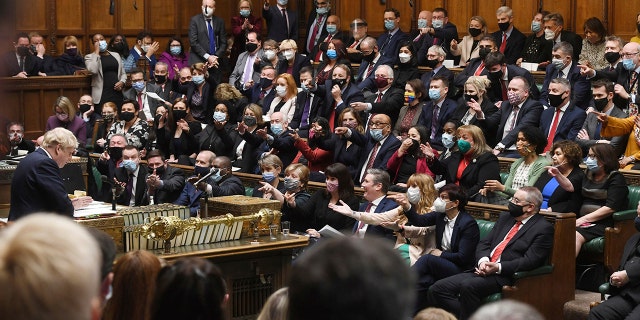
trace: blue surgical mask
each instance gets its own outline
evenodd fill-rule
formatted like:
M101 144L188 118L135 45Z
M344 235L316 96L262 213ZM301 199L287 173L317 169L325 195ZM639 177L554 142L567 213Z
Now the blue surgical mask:
M378 142L382 140L383 140L384 136L382 131L384 131L381 129L371 129L369 130L371 138Z
M221 170L218 170L218 171L210 176L210 179L215 182L217 183L218 182L222 179L222 175L220 174Z
M430 99L436 101L440 99L441 97L440 90L438 89L432 88L430 89L429 90L429 95Z
M333 25L328 25L327 24L326 29L328 33L333 35L334 34L337 32L337 26L332 24Z
M264 181L269 183L273 182L276 178L276 175L272 172L263 172L262 175L262 177Z
M277 3L282 6L286 6L288 4L288 0L277 0Z
M145 85L144 81L137 81L132 83L132 87L138 92L142 92L144 90L145 86Z
M461 153L465 154L466 153L471 149L471 143L465 140L461 139L457 141L458 147Z
M195 75L191 77L194 84L199 85L200 85L205 81L204 76L205 75Z
M172 46L171 48L170 46L170 51L172 55L178 55L182 53L182 51L181 47L177 46Z
M137 168L137 164L135 161L131 160L128 159L121 162L120 166L125 168L129 173L134 173Z
M213 119L218 122L222 122L226 120L227 116L227 114L223 112L215 111L213 115Z
M99 43L99 51L102 52L106 51L107 49L107 42L104 40L100 40Z
M584 162L586 166L589 171L597 171L599 168L597 159L589 157L588 156Z
M442 28L444 23L443 20L433 20L432 23L434 29L437 29Z
M425 19L418 19L417 25L419 29L426 28L427 26L427 20Z
M633 70L635 67L635 62L634 64L633 59L628 59L626 58L622 60L623 66L626 70Z
M337 58L337 53L335 49L328 49L326 53L328 58L333 60Z
M385 20L384 23L385 29L389 31L395 29L395 21L391 20Z
M240 11L240 15L245 18L249 17L249 16L251 12L251 11L247 9L243 9L241 10Z
M276 123L270 125L271 132L278 136L283 133L284 130L282 124L278 123Z
M453 135L445 132L445 133L442 134L441 140L445 148L450 149L454 144L455 143Z
M326 7L322 7L320 8L316 8L316 13L319 15L324 15L324 14L328 13L328 8Z
M537 21L532 21L531 26L531 31L534 33L536 33L540 31L542 26L541 27L541 23Z

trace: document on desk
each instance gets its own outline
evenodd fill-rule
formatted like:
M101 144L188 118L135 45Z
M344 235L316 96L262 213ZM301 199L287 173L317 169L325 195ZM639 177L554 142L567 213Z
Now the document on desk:
M323 228L318 231L323 237L334 238L345 237L345 235L339 231L332 227L328 225L325 225Z
M90 205L84 208L74 210L74 218L86 218L97 217L116 214L116 210L112 210L112 204L99 201L93 201Z

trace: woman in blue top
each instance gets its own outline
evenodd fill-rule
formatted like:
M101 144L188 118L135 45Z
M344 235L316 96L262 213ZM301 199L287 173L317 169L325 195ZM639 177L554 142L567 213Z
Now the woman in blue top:
M540 209L542 210L565 213L572 212L576 213L579 212L582 201L581 189L584 176L584 172L579 166L582 160L582 154L580 146L573 141L564 140L555 143L551 149L552 153L552 166L548 166L546 172L543 172L536 182L534 186L542 191L543 201Z

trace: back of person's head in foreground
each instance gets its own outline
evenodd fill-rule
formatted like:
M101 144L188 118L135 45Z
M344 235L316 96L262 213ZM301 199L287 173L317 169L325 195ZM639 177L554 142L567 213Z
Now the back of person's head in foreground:
M507 299L484 305L471 316L470 320L483 320L487 319L498 320L545 320L545 318L533 307L521 302Z
M303 319L308 320L320 319L345 320L375 319L379 320L402 319L410 318L414 302L414 276L406 263L387 241L380 239L363 239L344 238L340 239L331 239L317 245L298 258L292 268L289 290L289 315L291 320Z
M288 292L289 292L287 287L283 287L271 294L263 306L261 311L258 316L257 320L288 320L288 305L289 297Z
M15 320L29 319L68 320L100 319L100 300L99 293L101 253L95 240L84 228L68 218L52 214L33 214L23 218L0 232L0 317Z
M157 320L162 319L172 320L179 319L202 319L212 320L225 319L225 307L228 297L225 280L219 268L210 261L199 258L183 258L178 260L173 265L168 265L161 269L157 279L155 296L152 304L151 319Z
M413 320L457 320L456 316L440 308L429 307L424 309L419 312L414 316Z

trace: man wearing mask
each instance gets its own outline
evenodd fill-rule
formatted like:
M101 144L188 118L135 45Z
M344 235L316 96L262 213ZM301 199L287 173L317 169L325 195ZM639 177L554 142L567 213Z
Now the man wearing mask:
M161 98L167 101L171 101L172 83L168 77L169 66L164 62L159 61L156 64L154 71L154 81L150 82L157 87L157 92Z
M114 180L117 185L116 192L116 200L117 204L127 206L140 206L149 204L149 198L147 188L146 178L149 172L146 166L140 166L140 155L138 149L128 144L122 151L122 162L115 170Z
M345 44L346 44L347 56L349 60L353 63L362 63L362 56L360 44L368 35L368 25L365 19L357 18L351 22L350 27L351 35Z
M545 78L540 95L540 101L544 106L549 106L548 100L549 88L552 79L560 78L568 80L571 85L572 92L571 99L572 103L585 111L590 105L591 99L590 86L590 82L580 74L580 68L577 61L573 61L573 49L570 43L563 41L554 45L552 52L552 63L547 66Z
M100 154L100 157L96 163L96 168L101 175L107 178L108 183L113 183L116 169L121 166L123 150L127 143L126 137L122 134L114 134L109 141L108 148L106 148L104 152ZM111 201L112 198L110 185L103 184L102 191L96 197L97 200L106 201Z
M478 42L479 53L479 57L471 59L468 63L466 67L460 73L455 76L454 81L454 86L459 89L464 88L464 85L470 76L476 76L487 75L486 65L485 60L490 52L496 52L498 48L494 38L490 36L486 36Z
M305 49L307 54L311 54L315 46L324 41L328 34L329 29L325 28L328 18L331 13L331 0L314 0L315 10L311 10L308 17L307 34L307 38L305 44Z
M427 32L433 39L431 42L423 41L422 46L418 52L418 58L425 57L428 48L434 45L441 46L447 54L447 59L452 60L456 58L450 53L451 41L458 38L457 27L448 21L448 13L446 9L438 7L434 9L432 15L432 26L427 28ZM417 62L421 65L425 62L423 58Z
M297 106L294 115L290 122L290 127L294 129L298 129L298 133L300 137L307 138L311 122L314 119L325 109L323 96L316 94L316 92L312 92L310 87L305 84L312 84L314 71L312 67L303 67L300 72L301 89L297 96Z
M209 67L209 72L219 84L221 80L222 75L219 69L220 65L220 59L225 56L227 47L227 36L223 19L214 15L216 2L213 0L202 0L202 14L195 15L191 19L189 27L189 40L191 48L189 58L189 66L199 62L206 62Z
M267 38L280 42L286 39L292 39L298 41L299 38L298 33L298 15L296 11L288 9L288 4L289 0L277 0L277 6L270 6L270 0L265 0L263 8L262 15L267 23L268 33Z
M627 143L627 136L602 137L600 134L602 126L598 119L598 114L589 112L584 123L575 140L581 147L583 154L587 154L590 147L597 143L607 143L612 145L616 151L617 155L623 154ZM599 113L603 113L609 116L619 118L626 118L627 116L620 107L615 105L613 101L614 94L614 84L607 80L601 79L593 82L591 86L594 104L594 109Z
M438 281L430 288L428 298L430 305L441 308L453 313L461 319L468 319L480 306L484 298L491 294L501 292L503 286L513 285L515 272L532 270L547 263L553 244L553 226L542 216L538 214L542 199L541 193L536 187L527 186L519 189L511 199L508 213L502 213L491 231L478 245L476 252L478 259L475 272L465 272Z
M509 7L503 6L497 9L496 14L498 22L499 30L491 34L496 41L500 52L505 55L507 64L515 64L517 60L521 55L526 38L524 34L514 27L513 10Z
M398 45L408 39L408 35L401 30L400 29L400 12L394 8L384 10L384 25L386 32L380 35L377 40L377 44L381 56L390 61L395 65L398 61L397 52L398 54Z
M524 77L530 85L529 94L533 99L539 99L540 93L533 77L530 72L515 65L507 65L503 54L499 52L490 52L487 56L484 62L486 67L486 74L488 79L492 81L492 86L488 89L487 94L491 101L495 103L500 101L504 101L508 100L507 91L508 85L511 80L516 77Z
M241 91L244 95L248 97L250 103L254 103L260 105L263 109L263 114L266 114L272 102L275 97L275 93L273 81L275 79L276 73L274 66L266 66L262 68L259 81L255 82L251 80L244 84Z
M432 12L424 10L424 11L419 12L417 23L417 29L411 32L409 36L409 40L411 40L414 48L414 52L418 52L422 46L424 42L433 43L433 37L428 34L428 29L432 27Z
M332 15L327 18L325 29L327 30L327 36L315 46L309 56L310 59L311 57L315 63L323 60L322 53L327 51L327 47L329 43L333 40L339 40L344 43L346 38L345 34L340 30L341 22L340 18L336 15Z
M145 75L145 81L153 77L152 71L154 70L157 62L156 58L154 54L159 48L159 42L153 40L151 33L143 31L138 34L136 43L130 51L129 55L124 63L124 68L127 73L131 72L137 67L139 58L144 56L148 63L149 69L144 71Z
M436 76L442 77L447 79L449 84L449 89L451 89L451 85L454 80L454 73L443 65L446 55L445 51L440 46L434 45L429 48L427 52L427 61L426 65L433 70L426 72L422 75L421 80L425 86L425 88L429 88L432 78ZM430 100L430 97L426 97L427 100Z
M245 193L244 187L240 179L232 174L232 168L231 161L228 157L222 156L216 156L212 163L212 169L218 169L210 177L196 186L197 189L201 191L206 191L209 196L216 197L234 195L244 195ZM192 183L196 181L189 181Z
M29 33L30 48L31 54L38 58L40 61L39 66L40 64L39 76L47 76L62 75L56 72L54 64L55 63L54 58L46 53L46 49L44 45L44 41L43 36L36 32Z
M148 169L150 174L146 179L148 196L153 197L153 204L170 203L174 202L179 196L185 184L184 173L181 169L169 166L162 155L158 150L152 150L147 155Z
M288 118L287 120L286 115L280 112L274 112L270 118L270 127L268 132L266 128L256 130L256 135L265 141L257 148L257 156L261 158L268 154L276 154L281 160L283 164L283 167L287 167L293 160L297 154L297 150L294 145L294 140L291 136L292 131L289 127Z
M133 69L130 76L132 87L124 91L123 93L125 100L130 100L137 101L141 109L140 118L144 120L154 119L157 107L163 103L159 99L151 97L148 93L152 93L159 96L160 94L157 86L150 83L144 80L143 72L139 69Z
M35 151L35 144L28 139L24 139L24 126L20 123L14 122L10 122L7 127L7 136L9 140L10 146L9 156L18 156L20 152L18 150L28 153Z
M319 115L324 117L329 120L329 125L332 130L336 127L342 126L336 123L341 112L352 103L360 102L364 101L364 96L361 90L355 84L351 83L351 68L343 64L337 64L333 71L331 80L327 80L324 85L319 85L314 89L310 89L316 94L324 99L324 109ZM308 82L304 85L312 86L312 83Z
M362 63L361 63L354 81L357 86L360 90L367 89L371 91L377 90L375 83L375 69L380 65L386 64L389 65L393 65L396 58L395 55L392 59L383 57L380 53L375 37L366 37L360 45L360 50L362 54Z
M549 92L548 96L549 108L543 111L541 115L539 127L547 137L547 144L543 152L550 152L554 142L565 140L575 140L586 118L586 113L576 103L572 98L572 89L571 85L567 79L560 78L552 79L549 85Z
M611 72L615 70L619 62L621 62L621 53L624 43L624 42L620 37L614 36L607 36L605 39L605 58L608 62L609 66L604 69Z
M432 77L429 87L429 95L431 101L424 105L418 121L418 124L422 125L428 129L429 139L431 147L439 151L443 151L445 149L442 143L442 136L444 124L450 119L457 106L456 102L448 98L449 86L448 80L440 76Z
M190 206L190 215L194 217L198 216L198 212L200 209L200 198L205 194L194 185L196 181L210 173L210 171L216 156L211 150L203 150L198 153L195 160L194 175L188 178L186 183L179 196L173 203L179 205Z
M262 43L259 35L255 32L252 31L247 33L245 47L247 51L240 53L233 71L229 77L229 83L241 90L248 82L257 83L260 81L260 73L256 63L256 59L264 54L262 48Z
M93 100L90 95L84 95L80 97L77 106L78 111L76 115L82 118L86 124L87 140L88 141L93 138L93 133L96 120L101 119L101 115L95 112L94 107Z
M1 73L0 76L26 78L29 76L37 76L41 67L41 61L34 56L30 51L30 45L29 36L25 33L18 33L15 39L14 45L15 51L6 53L2 58L2 68L0 68Z
M579 61L579 57L581 52L582 46L582 37L573 32L564 30L563 26L564 22L562 15L558 13L551 13L543 18L544 24L545 39L550 40L554 42L554 44L564 41L569 42L572 46L574 48L573 57L574 60Z
M394 125L398 118L399 113L404 101L404 90L392 86L394 79L393 69L387 65L380 65L375 72L375 81L377 90L374 94L369 96L362 102L352 102L349 106L361 113L361 117L363 120L368 119L373 114L382 113L388 115L390 118L392 126ZM364 121L364 123L368 123L368 121Z

